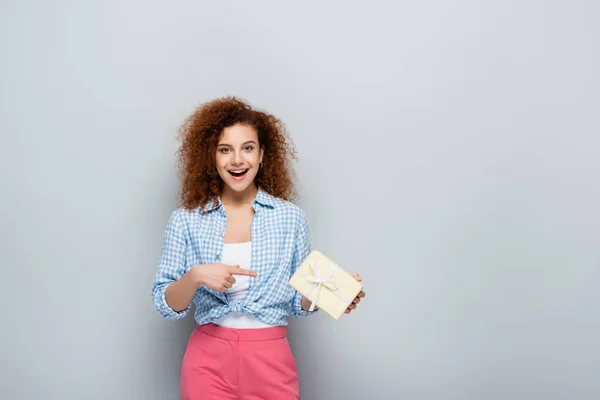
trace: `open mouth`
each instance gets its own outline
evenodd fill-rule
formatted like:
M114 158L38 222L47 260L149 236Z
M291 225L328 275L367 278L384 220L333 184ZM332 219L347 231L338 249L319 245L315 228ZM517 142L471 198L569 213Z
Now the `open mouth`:
M230 170L228 171L232 176L237 177L241 177L245 175L248 171L248 169L244 169L242 170Z

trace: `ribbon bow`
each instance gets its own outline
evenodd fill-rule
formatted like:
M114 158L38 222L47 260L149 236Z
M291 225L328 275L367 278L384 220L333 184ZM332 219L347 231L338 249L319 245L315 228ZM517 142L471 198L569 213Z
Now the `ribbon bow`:
M308 299L312 292L316 290L316 292L309 311L313 311L319 296L322 286L324 286L331 290L333 293L343 301L349 304L351 302L338 292L339 286L336 282L331 279L333 275L339 267L337 264L334 264L328 276L324 279L322 279L319 271L314 261L310 261L310 266L314 275L314 277L309 276L303 273L300 273L300 276L310 282L315 283L307 293L306 296Z

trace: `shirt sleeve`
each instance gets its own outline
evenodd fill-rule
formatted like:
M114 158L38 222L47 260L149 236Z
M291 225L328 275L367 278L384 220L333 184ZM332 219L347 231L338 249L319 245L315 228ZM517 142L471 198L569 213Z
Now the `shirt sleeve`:
M168 221L165 231L160 259L156 275L153 284L152 293L155 307L159 314L166 319L173 320L181 319L187 315L190 309L190 305L185 309L178 312L172 309L168 304L166 300L165 294L167 286L176 281L184 275L185 271L185 263L186 241L183 229L183 225L179 211L175 210L171 215Z
M294 254L292 264L292 269L291 274L293 275L301 264L308 256L311 250L309 229L305 214L301 209L300 211L300 220L298 233L296 237L294 248ZM303 310L301 304L302 294L296 290L290 306L292 317L308 316L315 313L319 310L317 309L311 312Z

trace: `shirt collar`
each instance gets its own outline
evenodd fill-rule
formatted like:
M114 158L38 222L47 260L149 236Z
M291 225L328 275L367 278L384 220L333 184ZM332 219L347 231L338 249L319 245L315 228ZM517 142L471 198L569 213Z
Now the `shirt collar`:
M276 198L260 188L259 187L257 194L253 203L258 203L264 206L267 206L275 209L277 202Z
M253 208L257 204L264 206L275 208L277 203L276 198L265 191L259 187L257 194L255 198L252 202ZM223 205L219 195L216 200L209 200L206 205L206 206L200 209L200 213L204 215L210 212L221 208Z

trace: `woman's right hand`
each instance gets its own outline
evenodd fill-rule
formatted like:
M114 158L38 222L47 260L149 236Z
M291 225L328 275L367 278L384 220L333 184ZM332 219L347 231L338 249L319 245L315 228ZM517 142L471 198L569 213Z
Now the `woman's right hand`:
M213 264L197 265L192 268L193 270L194 281L199 284L215 290L223 292L232 287L236 280L233 276L236 275L241 275L253 277L258 276L255 272L243 269L236 265L233 266L220 263Z

